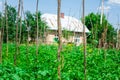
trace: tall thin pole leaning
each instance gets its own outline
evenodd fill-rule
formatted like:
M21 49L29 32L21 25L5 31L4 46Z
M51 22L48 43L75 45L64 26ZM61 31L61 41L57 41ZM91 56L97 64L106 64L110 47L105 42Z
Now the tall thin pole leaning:
M38 39L39 30L38 21L38 6L39 0L37 0L36 9L36 15L37 19L36 17L37 27L37 34L36 47L36 59L38 55L38 46L39 48Z
M7 44L6 49L6 56L8 56L8 18L7 13L8 15L7 8L7 0L5 0L5 18L6 22L5 20L6 24L6 40Z
M14 65L16 65L16 62L17 56L19 52L18 50L19 46L18 33L18 26L20 13L20 8L21 0L19 0L18 5L18 12L17 16L16 29L16 51L14 57Z
M1 30L0 31L0 65L2 62L2 41Z
M58 33L59 42L58 49L58 56L57 54L58 60L58 64L59 62L58 67L58 80L61 80L61 71L60 60L61 60L60 56L62 48L62 36L61 23L60 17L61 5L61 0L58 0L58 8L57 15L57 19Z
M3 28L4 24L3 17L3 12L2 12L1 19L1 24L0 37L0 63L2 63L2 45L4 32L4 26ZM2 11L3 11L3 6L4 6L2 2Z
M116 17L118 17L117 30L117 38L116 47L119 51L120 47L120 43L119 38L120 34L119 36L120 28L119 29L120 25L119 20L119 15Z
M101 12L101 15L100 24L102 24L103 17L104 11L104 0L102 0Z
M20 27L19 40L19 45L21 43L21 39L22 27L22 5L20 6L21 10L20 21ZM22 1L20 1L20 4L22 4Z
M29 60L28 56L29 50L29 29L28 28L30 27L28 27L26 18L24 10L24 5L22 4L24 4L23 0L21 0L21 7L22 9L21 10L23 14L24 19L26 28L27 30L26 29L27 33L27 39L26 52L26 58L27 64Z
M83 48L84 56L84 80L87 80L86 71L86 62L87 64L86 59L86 39L85 26L85 17L84 19L85 15L84 16L85 12L85 0L83 0L82 3L83 7L82 12L82 17L83 29L83 44L84 50Z

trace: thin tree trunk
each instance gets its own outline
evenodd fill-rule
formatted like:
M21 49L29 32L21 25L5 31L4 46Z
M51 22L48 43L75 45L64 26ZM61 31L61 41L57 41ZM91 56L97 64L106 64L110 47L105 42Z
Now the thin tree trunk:
M16 25L16 51L14 57L14 65L16 65L16 62L17 56L19 52L18 50L20 49L18 49L19 47L18 34L18 27L19 23L18 25L19 21L20 11L20 0L19 0L18 5L18 12Z
M38 35L39 31L38 20L38 6L39 0L37 0L36 9L36 14L37 20L36 18L37 26L37 34L36 47L36 59L38 56L38 46L39 48L38 39Z
M7 44L6 49L6 58L8 55L8 22L7 9L7 1L5 0L5 12L6 24L6 40Z
M58 32L59 43L58 48L58 64L59 62L58 67L58 80L61 80L61 68L60 63L61 59L60 56L62 48L62 36L61 23L60 17L61 5L61 0L58 0L58 7L57 18Z
M83 44L84 50L83 48L84 56L84 80L87 80L86 71L86 62L87 64L86 59L86 39L85 26L85 17L84 19L85 9L84 11L85 7L85 0L82 1L83 7L82 15L83 19L82 17L83 21L82 19L83 25Z

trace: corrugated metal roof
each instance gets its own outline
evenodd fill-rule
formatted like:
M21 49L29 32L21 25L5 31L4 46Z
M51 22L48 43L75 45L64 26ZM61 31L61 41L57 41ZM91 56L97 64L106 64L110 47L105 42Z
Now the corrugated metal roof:
M63 29L70 31L79 32L83 32L83 25L81 21L73 17L68 16L64 16L64 18L61 18L61 22L62 30L65 30ZM54 30L58 30L57 23L57 15L53 14L44 14L41 16L42 20L44 20L46 22L49 28L47 29ZM86 33L90 31L86 28L88 27L85 27L85 31Z

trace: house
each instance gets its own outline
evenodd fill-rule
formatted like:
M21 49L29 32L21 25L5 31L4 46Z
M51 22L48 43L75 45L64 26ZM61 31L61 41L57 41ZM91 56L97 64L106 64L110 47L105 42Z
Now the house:
M68 38L62 37L62 42L65 43L69 43L67 42L74 43L77 45L81 44L83 41L82 32L83 34L83 25L81 21L73 17L69 16L64 16L64 13L61 13L61 23L62 31L69 31L67 32L72 33ZM57 31L58 31L57 20L57 15L53 14L51 14L45 13L47 14L43 14L41 17L43 21L45 21L48 27L47 31L48 30L46 37L46 43L49 44L53 43L56 41L54 40L58 38ZM85 32L88 33L89 33L89 31L85 25Z

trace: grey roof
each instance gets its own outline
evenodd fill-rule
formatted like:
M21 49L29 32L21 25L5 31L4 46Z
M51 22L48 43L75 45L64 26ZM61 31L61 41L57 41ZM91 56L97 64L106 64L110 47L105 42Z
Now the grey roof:
M63 31L64 29L70 31L79 32L83 32L83 25L81 21L73 17L68 16L64 16L64 18L61 18L61 26ZM41 19L45 21L49 28L47 29L54 30L58 30L57 23L57 15L53 14L44 14L40 17L43 18ZM85 25L85 32L88 33L89 31Z

